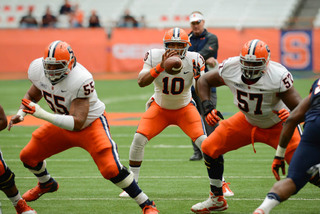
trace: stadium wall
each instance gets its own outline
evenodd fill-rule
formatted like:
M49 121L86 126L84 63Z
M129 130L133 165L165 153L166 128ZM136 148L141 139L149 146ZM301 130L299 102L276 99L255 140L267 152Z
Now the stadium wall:
M150 29L133 29L117 28L113 30L109 39L104 29L4 29L0 30L0 72L8 72L17 73L26 72L31 61L34 59L42 56L45 46L55 40L64 40L71 44L77 57L79 62L88 68L91 72L95 73L112 72L116 73L123 72L138 72L142 69L144 55L146 51L152 48L163 48L162 39L166 30ZM320 29L316 29L311 31L282 31L278 29L260 29L262 28L235 30L237 29L207 29L211 32L217 35L219 40L219 44L218 61L220 62L229 57L238 55L243 44L247 41L256 38L265 41L270 47L272 60L283 63L287 67L292 70L309 70L320 71L320 61L315 59L320 59ZM188 33L190 29L186 29Z

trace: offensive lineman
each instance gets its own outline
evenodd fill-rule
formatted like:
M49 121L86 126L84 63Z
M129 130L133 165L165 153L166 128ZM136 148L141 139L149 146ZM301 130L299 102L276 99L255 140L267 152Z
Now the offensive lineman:
M132 174L120 162L116 143L112 140L106 115L104 103L99 100L95 90L93 77L87 69L77 62L73 51L68 43L58 40L51 43L45 50L44 56L35 60L30 64L28 72L28 77L32 84L30 88L25 95L17 115L13 116L10 122L8 129L10 130L13 125L22 121L26 113L47 121L45 124L32 133L32 138L20 153L20 158L26 168L27 168L38 178L38 185L24 193L22 197L27 201L32 201L36 200L45 193L57 191L59 186L47 171L45 159L53 155L61 152L73 147L79 147L84 149L90 153L103 177L129 193L130 197L132 197L142 209L144 214L157 214L158 212L153 201L149 200L147 195L141 190L135 181ZM37 103L42 97L44 98L54 114L48 112L41 108Z
M161 132L170 125L177 125L189 136L196 145L200 148L202 142L206 137L204 126L200 115L191 97L191 87L194 79L198 79L201 73L203 73L205 68L204 59L199 53L187 51L190 44L188 35L182 28L173 28L166 32L163 39L165 49L152 49L147 52L144 59L144 65L138 76L138 83L140 87L144 87L154 83L154 93L147 103L147 110L142 116L132 142L129 154L129 165L130 169L134 174L135 180L138 181L140 169L144 154L144 147L150 140ZM167 73L164 69L164 61L169 57L178 54L182 60L183 67L180 73L173 75ZM124 192L119 195L123 197Z
M278 145L278 141L282 128L282 124L289 115L288 109L293 110L301 100L300 96L293 86L293 79L291 73L279 63L270 60L270 51L267 45L262 41L256 39L246 42L241 51L240 56L230 58L221 63L218 71L205 73L198 81L198 94L202 101L205 110L206 120L209 125L215 125L220 119L216 110L210 100L210 87L218 87L224 85L229 87L234 97L233 101L240 111L228 119L221 121L218 128L203 141L202 148L210 182L211 191L207 200L192 206L191 210L196 213L210 213L210 211L221 211L227 209L228 205L222 193L222 179L224 167L224 161L222 155L230 151L252 144L254 150L254 142L262 142L276 149ZM299 131L296 129L287 149L285 160L289 163L300 139Z

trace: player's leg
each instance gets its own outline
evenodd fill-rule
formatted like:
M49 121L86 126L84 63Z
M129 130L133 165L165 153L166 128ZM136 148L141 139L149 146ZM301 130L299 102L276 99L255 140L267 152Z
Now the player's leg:
M209 194L209 198L205 201L192 206L191 210L196 213L203 213L213 211L221 211L227 209L228 207L227 203L223 196L222 185L223 163L223 157L221 154L218 158L214 159L209 156L204 152L203 154L205 163L206 164L210 181L211 191ZM189 111L184 112L185 117L183 117L187 120L180 124L179 125L184 132L194 140L195 144L199 147L203 146L206 142L208 140L205 135L201 135L195 139L195 133L198 135L204 133L203 128L198 128L202 126L200 115L198 118L195 118L195 114L188 115L189 112L191 112L191 108Z
M227 201L225 199L223 195L222 186L222 176L224 167L223 162L223 157L221 154L218 158L214 159L208 156L204 153L203 153L205 165L207 166L207 169L209 177L210 183L210 187L209 198L206 200L202 202L196 204L191 207L191 211L195 213L209 213L212 211L222 211L227 209L228 207Z
M134 199L141 208L145 211L148 209L154 211L154 213L158 213L153 201L150 201L148 197L140 188L134 178L133 173L128 171L120 162L116 144L111 138L110 129L106 126L107 122L106 117L102 116L100 121L96 121L82 134L84 139L81 147L88 151L92 157L98 168L100 172L104 178L111 181L117 186L128 193L130 197ZM90 136L92 137L85 137L89 135L91 131L97 134ZM88 139L86 138L90 138L90 144L86 143Z
M251 139L251 133L252 127L246 120L242 113L239 112L226 120L221 121L219 125L215 130L208 138L204 140L201 147L203 152L206 166L207 166L208 174L210 181L210 192L209 197L206 201L198 203L191 208L192 212L199 213L212 210L227 209L227 205L223 196L223 192L222 188L223 182L224 160L222 155L229 151L234 150L249 144Z
M32 209L32 208L28 206L25 200L23 200L16 186L15 181L15 175L6 164L3 158L2 152L0 150L0 187L1 191L3 191L10 201L15 208L18 214L24 213L35 214L36 214L36 211Z
M189 159L190 161L194 161L201 160L203 156L202 155L201 149L191 140L192 145L193 149L193 154ZM200 115L203 115L204 113L200 98L199 98L194 90L192 90L192 97L195 103L197 109ZM207 125L204 119L203 122L204 120L205 129L209 128L209 127L208 123Z
M38 180L37 186L31 189L24 193L22 197L27 201L32 201L36 200L45 193L57 191L59 187L58 183L57 183L49 173L47 169L45 159L55 154L59 153L72 147L72 145L68 143L67 139L70 132L68 131L53 125L51 123L47 123L33 132L32 137L29 143L24 147L20 153L20 159L23 163L26 168L35 175Z
M315 125L306 124L304 131L304 134L299 145L294 153L290 164L287 178L283 180L276 182L271 189L267 195L263 203L259 206L255 212L258 214L263 213L268 214L273 208L293 195L298 193L305 185L308 181L309 182L312 175L308 174L309 168L320 162L320 158L319 156L320 150L320 146L317 141L320 136L317 132L317 126Z
M133 139L132 143L130 147L129 156L129 170L133 172L135 180L138 182L139 174L144 155L144 148L149 141L150 140L161 132L169 125L167 116L166 115L166 110L161 109L154 101L147 110L142 116L140 122L139 120L139 125Z

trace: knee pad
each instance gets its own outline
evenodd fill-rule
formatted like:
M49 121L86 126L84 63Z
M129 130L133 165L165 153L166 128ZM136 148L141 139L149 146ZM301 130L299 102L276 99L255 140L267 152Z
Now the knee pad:
M8 166L5 172L5 173L0 176L0 188L1 190L8 189L14 186L15 184L15 180L14 182L15 175L9 168Z
M133 173L128 171L128 170L124 165L123 167L119 173L116 177L110 179L115 185L122 189L123 189L129 186L133 182L134 178Z
M195 142L194 142L197 147L202 151L201 148L202 142L208 137L206 135L202 135L196 139Z
M142 161L144 156L144 148L148 141L148 139L143 135L139 133L135 133L132 144L131 145L129 155L129 160L136 161Z

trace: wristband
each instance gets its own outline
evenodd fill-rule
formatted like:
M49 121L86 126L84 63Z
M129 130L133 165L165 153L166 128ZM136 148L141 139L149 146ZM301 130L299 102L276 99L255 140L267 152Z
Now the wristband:
M279 145L278 146L276 152L276 154L275 155L279 157L284 158L285 154L286 148L284 148Z
M16 115L19 115L20 117L21 122L23 119L24 121L24 118L26 115L25 111L24 113L22 109L19 109Z
M72 131L74 128L74 120L73 116L69 115L65 115L53 114L46 111L40 107L36 112L38 118L40 118L52 123L52 124L64 129Z
M215 108L213 102L210 100L206 100L202 102L202 105L206 116L209 112L211 112L211 110Z
M164 71L164 67L163 69L160 65L160 63L156 65L157 66L151 69L150 68L150 72L151 76L155 78L159 76L160 73Z
M53 122L52 123L57 126L67 130L72 131L74 128L74 120L73 116L69 115L63 115L55 114L55 118Z

